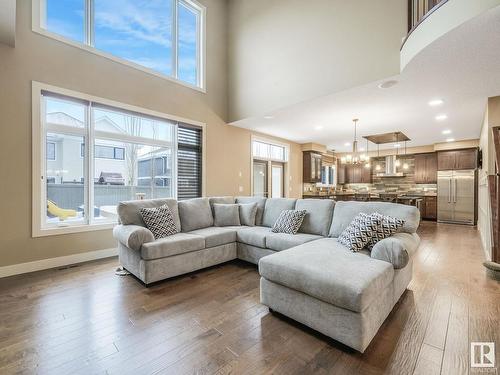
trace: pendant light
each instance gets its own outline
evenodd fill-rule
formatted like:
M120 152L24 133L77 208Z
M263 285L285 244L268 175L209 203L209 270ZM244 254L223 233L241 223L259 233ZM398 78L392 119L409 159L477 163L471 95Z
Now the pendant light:
M397 150L396 154L396 158L395 165L396 167L400 167L401 163L399 159L398 160L399 152L399 147L400 149L399 140L399 133L400 132L396 133L396 150Z
M341 157L341 163L344 164L353 164L358 165L361 161L359 153L358 155L357 138L357 123L360 119L353 119L354 127L354 138L352 152L351 154L348 154L343 157Z
M409 169L409 165L408 165L406 157L407 153L407 142L406 139L404 145L405 149L404 153L405 157L404 162L402 167L404 170L408 170Z
M370 158L369 153L369 142L367 138L366 141L366 155L364 159L365 165L364 165L367 169L371 168Z
M380 145L378 143L377 146L377 163L375 167L376 172L381 170L380 159L379 161L380 155L379 149Z

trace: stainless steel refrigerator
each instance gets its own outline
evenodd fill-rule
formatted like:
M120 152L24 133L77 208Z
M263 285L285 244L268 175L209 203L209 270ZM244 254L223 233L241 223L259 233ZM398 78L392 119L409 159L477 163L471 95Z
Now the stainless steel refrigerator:
M438 185L437 187L438 201L437 213L439 222L445 222L474 225L475 217L475 170L450 170L448 171L438 171Z

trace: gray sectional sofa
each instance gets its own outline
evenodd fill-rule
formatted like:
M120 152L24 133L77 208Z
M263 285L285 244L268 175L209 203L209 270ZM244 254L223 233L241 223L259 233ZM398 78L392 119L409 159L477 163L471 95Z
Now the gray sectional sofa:
M420 219L419 211L415 207L381 202L335 202L330 200L242 197L200 198L178 202L173 199L163 199L121 202L118 207L119 223L112 232L118 241L119 256L122 266L146 284L176 276L239 258L259 265L261 296L261 302L272 309L325 334L359 351L364 351L412 279L412 258L419 245L419 238L416 232ZM370 252L353 253L335 240L359 212L377 212L406 220L403 228L396 234L377 243ZM257 202L256 226L214 226L213 203L250 203ZM140 207L158 207L165 204L169 205L180 233L157 240L145 226L140 213ZM308 211L298 233L294 235L271 232L271 228L282 211L288 209L299 209Z

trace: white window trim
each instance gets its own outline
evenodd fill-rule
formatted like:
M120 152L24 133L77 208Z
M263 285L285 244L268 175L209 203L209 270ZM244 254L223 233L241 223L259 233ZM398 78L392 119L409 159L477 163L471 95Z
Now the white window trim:
M250 145L250 195L253 196L253 175L254 159L260 160L268 162L268 181L270 181L270 164L273 162L280 163L284 164L284 198L288 198L290 194L290 172L291 168L290 155L290 144L282 142L256 135L252 135ZM286 156L286 161L279 159L253 157L253 142L257 141L283 147L285 148ZM269 195L271 191L268 191Z
M200 127L202 131L203 142L202 155L202 195L205 196L206 180L206 124L201 122L155 111L91 95L62 88L39 82L32 81L32 237L38 237L102 230L109 230L117 224L112 222L77 224L61 227L43 227L46 212L41 208L45 199L44 183L41 177L45 175L43 158L45 154L44 130L42 126L42 115L45 111L42 107L42 91L48 91L54 93L98 103L113 107L156 117L169 121L180 122ZM93 148L86 142L86 151L89 156L89 163L85 163L86 175L93 176L92 166ZM172 181L174 198L177 193L177 158L174 156ZM87 136L87 130L77 128L73 129L66 127L62 133ZM85 205L90 198L88 194L93 194L93 178L85 183ZM173 147L172 153L177 153L177 127L175 127ZM156 144L164 147L166 143L148 139L147 144ZM95 137L106 136L105 132L96 132ZM89 213L91 220L93 217L93 209ZM140 137L133 137L135 141L143 139ZM115 140L118 135L114 134ZM92 127L88 130L92 132Z
M204 93L206 92L206 7L195 0L179 0L192 8L200 9L200 16L198 22L198 26L200 31L197 36L197 41L199 45L197 58L199 66L197 70L197 78L200 86L190 84L173 76L170 76L125 59L97 49L92 46L75 41L48 30L42 24L42 11L45 9L44 4L46 0L32 0L32 31L41 35L100 56L121 64L167 80L185 87ZM175 73L177 70L177 43L173 43L172 51L174 54L173 60L174 64L172 68ZM84 35L85 39L93 42L93 35ZM86 6L86 12L94 12L91 6L89 10ZM177 29L175 26L173 38L176 38ZM87 25L87 29L92 30L92 25ZM174 8L177 6L175 2ZM175 22L177 25L177 18Z

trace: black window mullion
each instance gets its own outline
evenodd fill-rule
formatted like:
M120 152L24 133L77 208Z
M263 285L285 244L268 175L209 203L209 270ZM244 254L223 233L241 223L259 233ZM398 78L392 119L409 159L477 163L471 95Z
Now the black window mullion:
M201 197L202 193L202 130L188 125L179 124L178 129L178 148L177 163L178 167L177 176L177 187L179 200Z

